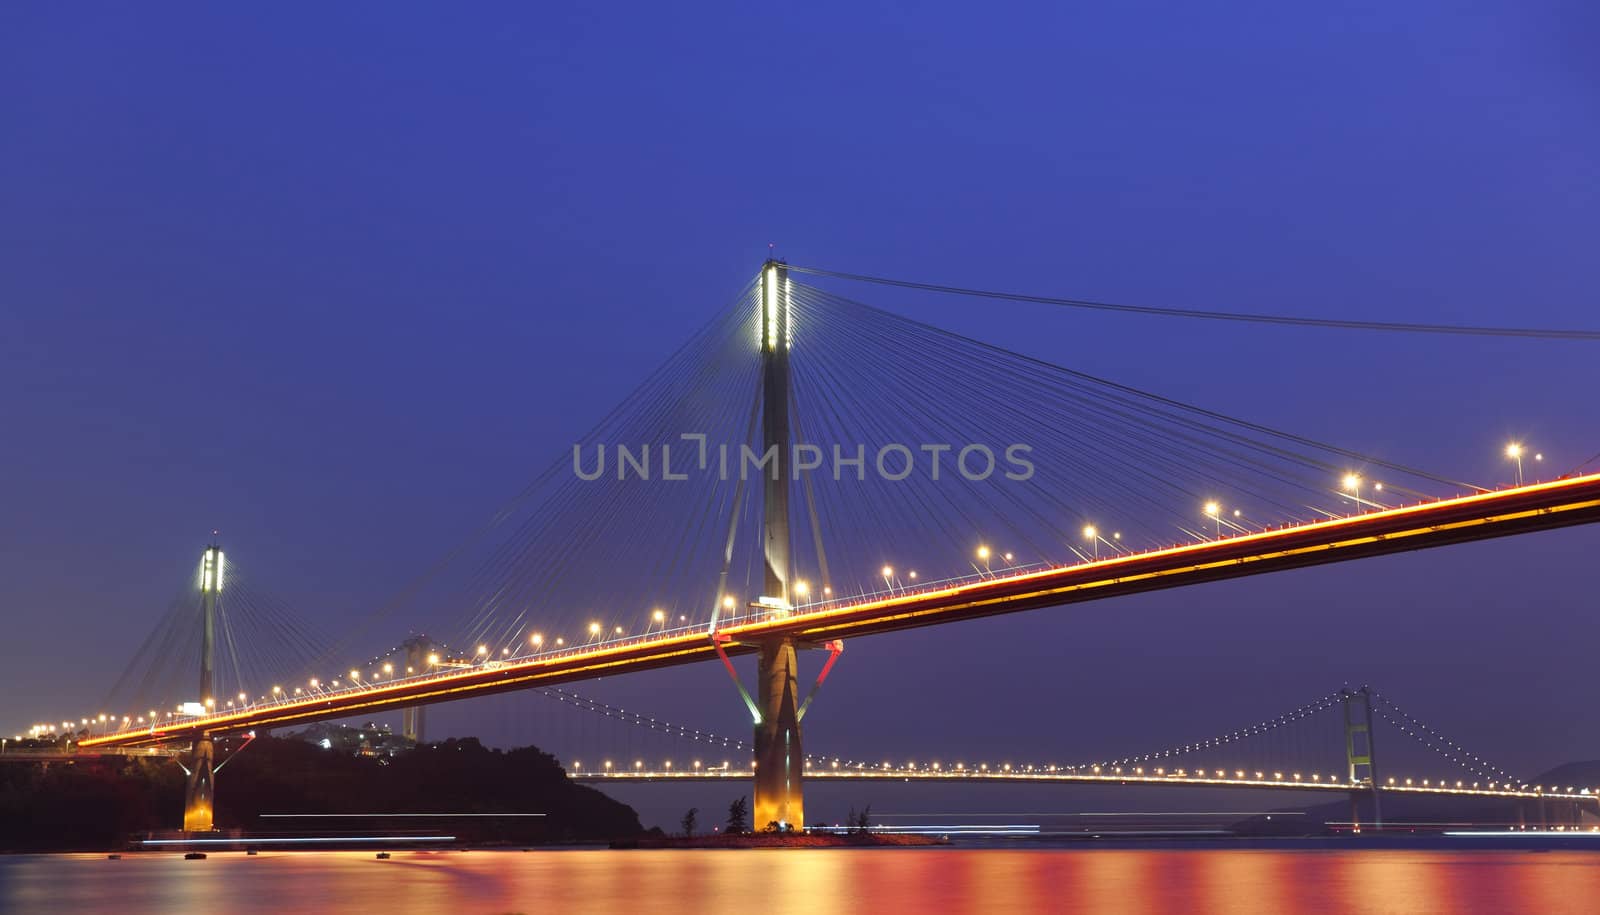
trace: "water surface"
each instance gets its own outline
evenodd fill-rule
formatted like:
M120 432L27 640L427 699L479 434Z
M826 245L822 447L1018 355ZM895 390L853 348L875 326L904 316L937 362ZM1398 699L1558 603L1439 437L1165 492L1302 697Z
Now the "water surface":
M651 915L853 912L1030 912L1158 913L1481 912L1600 912L1600 854L1578 851L1296 850L1223 849L937 849L610 851L603 850L395 852L390 860L377 860L371 852L212 854L206 861L186 861L174 853L130 854L115 862L100 855L0 856L0 913L106 911L168 915L186 912L490 913L501 912L647 912Z

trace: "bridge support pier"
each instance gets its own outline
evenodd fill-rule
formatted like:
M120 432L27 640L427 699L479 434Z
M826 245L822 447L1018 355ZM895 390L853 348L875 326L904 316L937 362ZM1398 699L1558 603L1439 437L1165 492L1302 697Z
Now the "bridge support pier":
M214 830L214 748L212 738L203 735L195 744L192 756L186 789L183 828L187 832L208 832Z
M776 823L780 829L804 829L802 777L804 762L801 739L797 682L797 651L792 638L766 640L760 646L757 677L757 705L761 718L754 728L754 796L752 825L758 831Z

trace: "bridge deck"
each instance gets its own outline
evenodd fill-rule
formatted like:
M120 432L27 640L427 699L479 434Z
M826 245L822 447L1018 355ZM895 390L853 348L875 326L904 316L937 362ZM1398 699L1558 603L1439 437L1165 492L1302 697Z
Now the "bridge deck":
M806 768L807 780L838 781L1059 784L1221 788L1345 793L1370 790L1370 785L1338 781L1331 776L1320 780L1292 776L1234 775L1187 771L1161 773L1111 773L979 770L920 770L837 768ZM1382 785L1382 792L1517 799L1556 799L1600 804L1600 796L1586 788L1483 787L1475 783L1445 783L1423 784L1401 779ZM751 769L622 770L571 772L569 778L593 784L604 783L746 781L754 778Z
M1470 495L1039 570L995 574L962 583L851 601L839 600L802 606L790 613L733 619L719 626L731 653L749 652L760 638L782 634L815 641L860 636L1290 569L1595 522L1600 521L1600 477L1599 473ZM135 746L191 739L197 735L312 722L714 659L708 627L699 626L651 635L598 643L333 691L322 690L197 717L174 717L157 726L129 728L83 738L80 747Z

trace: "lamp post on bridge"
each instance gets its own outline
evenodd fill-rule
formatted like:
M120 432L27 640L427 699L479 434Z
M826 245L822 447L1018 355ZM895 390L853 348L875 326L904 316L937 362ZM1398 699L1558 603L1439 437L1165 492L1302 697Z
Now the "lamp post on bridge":
M1362 502L1360 494L1362 479L1358 474L1351 472L1344 475L1342 482L1343 488L1352 493L1355 507L1351 514L1359 514L1362 510Z
M1516 485L1520 487L1524 485L1523 466L1522 458L1524 453L1524 446L1519 442L1514 442L1507 445L1505 452L1506 456L1515 462L1516 472ZM1542 454L1536 456L1542 459Z

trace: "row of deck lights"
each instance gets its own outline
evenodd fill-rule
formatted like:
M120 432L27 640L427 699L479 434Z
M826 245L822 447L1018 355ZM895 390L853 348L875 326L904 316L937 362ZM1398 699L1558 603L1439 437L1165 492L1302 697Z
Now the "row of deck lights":
M1358 472L1347 472L1340 481L1342 490L1349 493L1358 512L1364 507L1383 508L1382 504L1372 500L1364 500L1361 495L1364 479ZM1523 459L1528 452L1521 442L1511 442L1505 448L1505 456L1516 463L1516 486L1524 486ZM1221 504L1215 500L1208 500L1203 507L1204 515L1216 522L1217 539L1222 539L1223 511ZM1372 491L1380 493L1384 491L1384 485L1380 480L1372 483ZM1093 526L1086 526L1084 530L1085 537L1092 539L1096 536ZM1544 459L1542 452L1534 452L1531 459L1541 463ZM1241 511L1236 509L1231 513L1236 519L1241 517Z
M1475 781L1470 784L1470 790L1522 791L1545 792L1546 786L1516 785L1491 781L1485 790L1480 782ZM1171 777L1182 777L1226 779L1230 776L1226 770L1214 770L1208 775L1204 769L1188 770L1181 767L1170 772ZM1442 790L1469 790L1465 780L1454 781L1422 779L1420 787ZM1056 766L1040 767L1029 765L1016 769L1018 773L1033 774L1075 773L1077 768ZM1123 766L1105 767L1096 765L1088 768L1093 776L1116 777L1124 774ZM917 763L909 762L899 769L889 762L883 762L878 768L886 772L917 772ZM37 737L58 732L55 724L36 724L30 730L30 736ZM82 726L111 722L109 716L103 714L94 719L84 718L79 721ZM924 766L925 771L936 773L942 771L941 764L936 761ZM1563 793L1588 795L1592 791L1568 786ZM1013 773L1013 766L1008 763L995 768L994 772L1006 774ZM1233 779L1243 780L1247 779L1247 770L1233 770ZM989 764L983 763L971 771L983 774L990 772ZM1301 772L1290 773L1289 780L1296 782L1305 781ZM1267 781L1265 771L1254 771L1254 781ZM1169 776L1166 767L1154 767L1153 775ZM1391 776L1386 783L1393 787L1402 787L1402 782ZM1145 767L1133 767L1131 775L1145 776ZM1324 783L1320 772L1309 776L1312 783ZM1284 772L1277 771L1272 774L1273 781L1285 781ZM609 759L603 762L604 771L611 772L615 766ZM693 760L692 771L699 772L703 766L701 760ZM1414 779L1403 779L1403 787L1418 787ZM966 764L958 762L952 771L967 772ZM635 760L634 771L643 771L644 761ZM61 727L63 731L71 731L71 721L63 721ZM1326 784L1338 784L1337 776L1329 775ZM836 759L831 761L831 768L839 769L842 763ZM581 762L573 761L574 770L581 771ZM673 764L669 759L663 767L670 772ZM866 763L859 763L853 768L866 769ZM807 759L804 765L813 766L813 760ZM130 718L125 715L122 720L125 726ZM729 762L724 760L723 769L729 768ZM152 709L150 717L155 718L156 712ZM1549 790L1553 792L1558 790L1552 785Z
M1083 538L1091 544L1093 558L1098 560L1100 543L1104 543L1123 553L1121 531L1113 531L1109 539L1102 536L1098 527L1091 522L1082 528ZM1350 493L1358 511L1365 505L1381 507L1380 503L1362 499L1361 492L1365 481L1359 473L1348 472L1341 479L1342 490ZM1216 538L1222 539L1224 524L1243 530L1237 521L1227 521L1221 502L1210 500L1203 505L1203 514L1216 523ZM910 587L919 577L915 570L908 571L904 582L897 578L893 566L885 564L879 571L891 593L897 586ZM1517 485L1523 485L1523 458L1529 453L1521 442L1512 442L1505 447L1504 455L1516 463ZM664 633L668 617L665 610L653 609L643 634L648 635L654 630ZM995 553L986 545L980 545L975 552L986 573L992 575ZM599 643L607 632L599 621L589 623L587 644ZM809 583L798 579L792 586L795 597L803 601L810 596ZM225 708L246 708L251 705L246 693L240 693L236 700L227 700ZM544 649L545 639L541 633L532 633L528 642L536 653ZM82 719L81 725L118 723L102 714L98 719ZM120 722L125 726L145 723L145 716L124 716ZM738 606L734 596L723 596L722 608L730 612ZM284 688L274 685L271 692L273 702L286 697ZM476 659L488 660L491 654L487 645L479 645ZM360 670L353 669L348 672L352 685L361 685ZM1005 552L999 555L1008 568L1014 568L1013 553ZM385 662L381 669L384 676L392 678L395 671L392 663ZM320 679L312 678L307 685L313 693L322 690ZM620 639L626 634L625 628L617 624L609 634ZM555 637L553 648L564 648L568 644L563 637ZM46 733L55 725L40 725L33 728L36 734ZM208 697L202 702L207 709L216 710L216 701ZM1383 492L1384 484L1376 481L1371 484L1373 492ZM437 654L428 658L430 669L441 662ZM300 696L307 692L304 688L296 687L287 695ZM1234 509L1231 513L1233 519L1242 519L1242 510ZM1543 462L1543 452L1534 452L1531 459ZM823 597L831 597L833 588L823 586ZM511 648L501 648L502 658L511 657ZM152 724L160 719L153 709L148 719ZM368 675L368 683L381 679L376 672ZM340 687L340 680L331 680L332 688ZM62 730L70 730L71 722L63 722ZM413 675L416 671L408 665L406 675ZM678 622L687 622L687 615L679 615ZM268 697L262 696L255 701L264 703Z
M1179 768L1169 772L1165 767L1156 767L1151 774L1164 777L1267 782L1269 778L1264 770L1212 770ZM1545 792L1547 787L1490 782L1487 787L1476 781L1468 785L1464 780L1422 779L1420 787L1442 790L1476 790ZM1015 767L1008 763L996 767L991 771L1001 774L1077 774L1077 768L1056 766L1038 767L1032 765ZM992 770L986 762L970 770L963 762L944 770L940 762L924 764L922 771L928 773L950 772L987 774ZM1092 766L1090 775L1113 778L1125 775L1146 776L1144 767L1135 767L1127 774L1118 766L1105 771L1099 766ZM872 769L893 774L918 772L918 764L912 761L899 768L890 762L885 762ZM1304 773L1273 771L1270 781L1305 782ZM1340 785L1341 779L1330 773L1324 782L1322 773L1312 773L1309 779L1312 784ZM1548 790L1553 793L1591 795L1591 789L1568 786L1563 790L1551 785ZM1400 780L1390 776L1386 785L1393 787L1419 787L1411 777ZM602 762L603 772L610 773L616 769L611 759ZM636 772L644 772L644 760L635 760L633 767ZM691 772L701 772L703 762L694 759ZM867 763L847 764L843 768L867 769ZM662 771L673 771L673 761L665 760ZM835 758L830 764L830 769L841 769L841 761ZM574 760L573 771L583 772L581 762ZM811 769L819 760L806 759L804 765ZM724 760L721 769L729 769L731 762Z

